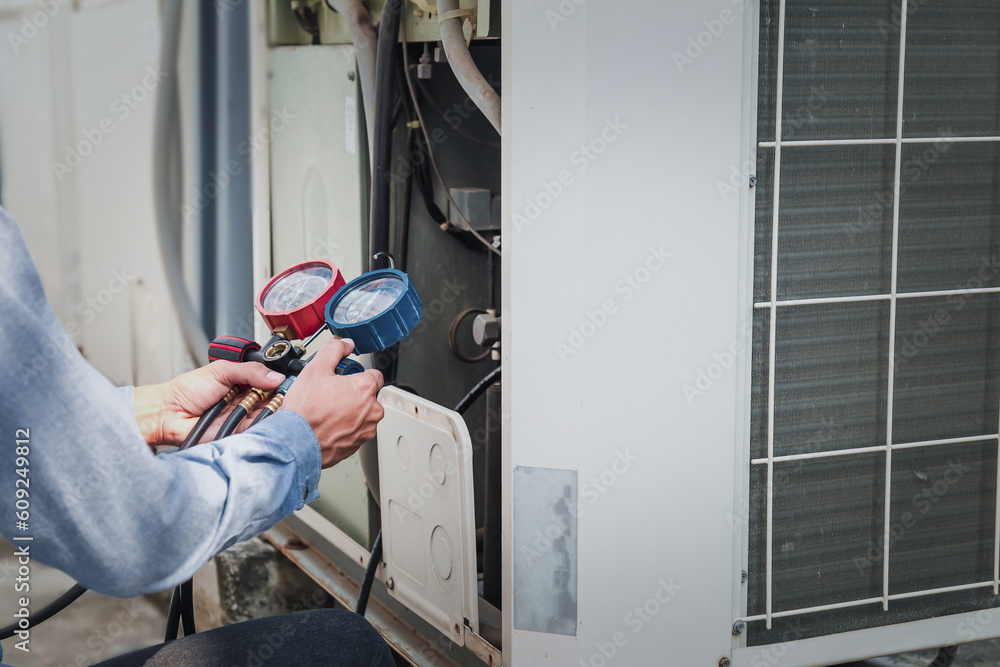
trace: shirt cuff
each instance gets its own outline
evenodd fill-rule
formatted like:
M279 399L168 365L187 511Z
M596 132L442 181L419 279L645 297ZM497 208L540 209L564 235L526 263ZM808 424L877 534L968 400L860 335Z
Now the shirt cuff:
M283 445L296 461L296 479L293 494L300 502L299 507L320 497L319 490L319 481L321 473L321 455L319 442L312 429L304 418L293 410L283 409L276 413L248 431L269 437Z
M134 417L135 413L135 405L134 386L125 386L117 388L123 398L128 406Z

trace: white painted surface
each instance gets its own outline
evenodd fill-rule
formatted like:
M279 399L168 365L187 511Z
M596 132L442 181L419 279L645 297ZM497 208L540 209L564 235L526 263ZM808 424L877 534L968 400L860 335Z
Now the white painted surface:
M736 371L726 373L690 405L681 389L739 337L740 197L721 198L716 187L742 159L743 11L729 0L694 3L644 3L637 14L612 3L506 1L503 6L504 195L503 264L505 466L542 466L580 471L578 638L510 633L511 559L518 559L519 544L505 543L505 664L513 666L619 664L715 665L731 648L734 533L727 518L732 511L738 399ZM727 9L732 20L695 61L678 70L673 57ZM605 133L606 150L592 161L577 151ZM511 535L511 477L505 476L505 536ZM550 204L526 225L526 200ZM546 201L562 171L562 194ZM625 276L647 282L630 292Z

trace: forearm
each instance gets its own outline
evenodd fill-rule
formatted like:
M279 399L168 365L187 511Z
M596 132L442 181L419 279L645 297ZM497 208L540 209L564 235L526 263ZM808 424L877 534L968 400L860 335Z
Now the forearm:
M62 570L98 592L126 596L170 586L190 576L218 550L262 531L315 496L320 470L319 444L307 423L295 413L279 414L250 432L178 454L154 457L145 442L157 439L155 395L137 389L134 411L105 377L84 361L50 308L16 226L0 208L0 278L0 349L19 350L28 339L35 354L9 354L0 365L0 384L5 390L0 406L0 487L15 489L15 434L19 428L30 431L26 468L30 494L30 515L24 535L32 535L32 557ZM15 494L0 495L0 533L10 537L15 533Z

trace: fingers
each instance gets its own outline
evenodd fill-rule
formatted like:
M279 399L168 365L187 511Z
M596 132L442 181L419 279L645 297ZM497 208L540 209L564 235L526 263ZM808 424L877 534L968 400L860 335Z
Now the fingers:
M223 385L230 386L238 384L253 386L265 390L276 389L285 378L281 373L271 371L265 366L259 362L236 363L224 361L216 361L208 365L216 379Z
M354 350L354 343L349 339L332 339L325 342L315 356L309 363L309 367L317 366L322 369L332 371L342 359L349 355Z
M368 369L363 373L359 373L348 377L354 379L355 382L361 385L363 389L368 391L374 395L384 386L384 378L380 371L373 369Z

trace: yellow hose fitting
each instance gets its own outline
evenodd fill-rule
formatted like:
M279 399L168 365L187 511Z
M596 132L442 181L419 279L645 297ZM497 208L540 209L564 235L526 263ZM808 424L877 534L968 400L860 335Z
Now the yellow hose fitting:
M255 387L250 387L250 393L240 402L239 406L244 408L248 414L251 413L258 402L267 398L269 392L267 393Z
M225 402L227 406L231 404L236 397L241 393L239 385L235 385L224 398Z
M272 397L270 401L266 407L268 409L273 413L277 412L281 406L284 398L284 394L278 393Z

